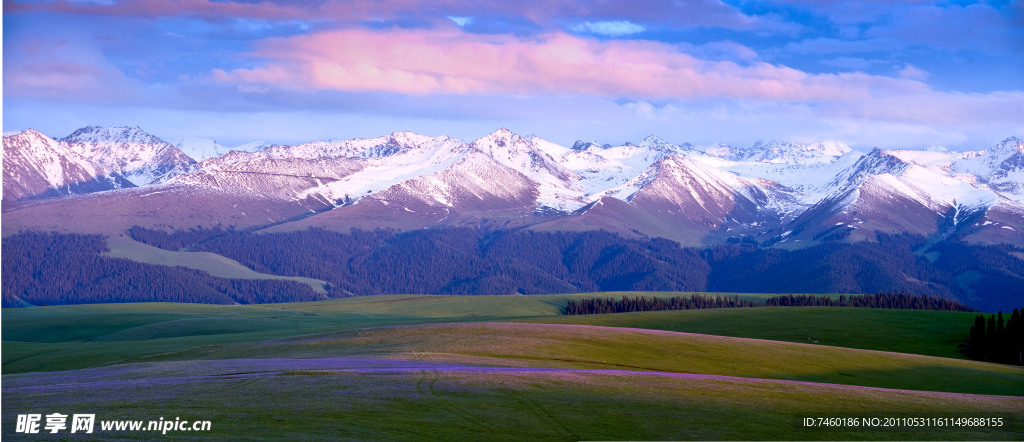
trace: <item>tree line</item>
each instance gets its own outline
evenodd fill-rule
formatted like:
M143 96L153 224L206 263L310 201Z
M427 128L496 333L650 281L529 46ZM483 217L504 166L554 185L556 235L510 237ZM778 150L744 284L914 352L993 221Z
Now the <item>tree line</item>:
M877 293L865 295L840 295L837 299L828 296L802 295L788 295L773 297L766 300L765 306L808 306L876 308L922 310L972 312L976 310L956 301L928 296L897 293Z
M740 300L738 296L722 298L719 294L714 297L708 295L693 294L689 297L676 296L671 298L651 297L632 297L624 296L619 300L610 297L602 298L590 298L578 300L569 300L563 312L566 315L577 315L632 312L724 308L752 307L759 305L747 300Z
M761 302L740 299L735 295L731 298L727 297L693 294L689 297L676 296L671 298L652 297L654 298L623 296L619 301L612 298L590 298L578 300L569 300L563 312L567 315L617 313L647 311L682 310L718 308L732 308L766 306L817 306L879 308L950 311L976 311L958 302L921 295L878 293L871 295L842 295L836 299L825 296L801 295L788 295L773 297Z
M975 317L974 324L970 327L969 337L962 347L962 352L972 359L1000 363L1018 365L1024 365L1024 316L1024 308L1015 308L1009 318L1004 321L1003 311L990 315L987 320L982 314Z

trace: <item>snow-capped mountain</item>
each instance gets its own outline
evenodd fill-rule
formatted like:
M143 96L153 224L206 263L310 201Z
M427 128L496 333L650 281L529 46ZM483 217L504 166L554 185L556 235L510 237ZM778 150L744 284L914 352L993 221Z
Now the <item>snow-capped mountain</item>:
M823 142L807 145L772 140L767 142L761 141L756 142L750 149L732 152L731 159L738 161L753 161L767 163L802 165L833 162L837 158L851 151L850 147L837 142Z
M968 233L983 236L979 231L1001 228L1017 231L1024 218L994 222L987 219L990 211L1015 211L1022 206L993 187L985 185L983 177L952 172L956 158L965 156L938 149L923 152L902 150L885 151L875 149L835 176L829 184L832 190L829 194L802 214L794 224L805 228L800 232L805 240L832 234L851 235L856 238L870 238L877 232L908 232L916 234L949 236Z
M711 168L681 156L666 156L655 163L649 170L649 174L643 174L639 177L643 183L628 202L639 208L673 215L696 224L714 228L731 223L758 223L764 217L772 218L775 223L779 222L780 199L770 189L778 184L765 180L750 180L720 169Z
M584 205L581 196L580 176L556 161L553 155L564 155L567 149L537 138L524 138L506 129L502 129L477 140L469 145L471 150L479 152L505 167L517 171L536 183L536 189L539 195L537 200L538 208L546 208L564 212L570 212L578 209Z
M10 200L43 194L99 192L92 197L60 202L63 211L84 205L108 206L107 199L116 198L127 219L108 221L105 230L131 227L131 212L146 212L158 224L160 207L176 207L164 225L191 227L199 220L284 229L315 226L340 229L388 227L419 228L442 224L466 224L543 229L606 229L633 235L663 236L687 243L717 242L740 236L789 245L808 244L836 238L873 239L876 232L955 236L981 241L1024 244L1018 233L1024 229L1024 142L1012 137L991 149L959 153L936 147L925 150L874 150L863 155L836 141L805 145L775 141L759 142L748 148L675 144L654 137L617 146L582 140L569 147L502 129L471 142L399 131L383 137L228 149L209 140L182 140L180 149L134 128L87 127L57 141L31 130L5 139L4 198ZM99 179L109 184L77 191L66 185ZM5 215L5 221L32 222L33 215ZM51 213L40 203L16 209ZM202 158L198 164L181 150L186 148Z
M414 149L435 143L435 138L410 132L397 132L390 135L367 139L360 139L325 141L318 141L292 146L274 146L264 149L267 157L276 159L287 158L301 158L305 159L346 157L347 158L381 158L390 156L408 149Z
M371 198L383 206L395 206L390 209L415 214L421 209L437 212L431 209L443 208L446 213L474 211L509 210L531 211L539 198L538 186L525 175L500 163L491 157L472 150L450 166L434 173L402 181L374 194Z
M262 141L254 141L244 144L232 147L223 145L214 140L196 137L182 138L175 146L186 155L195 160L200 161L225 155L231 151L254 152L271 145Z
M189 172L175 178L172 183L215 188L220 191L253 197L272 198L287 201L315 201L328 207L349 205L404 181L437 172L450 167L469 151L461 142L445 137L433 138L406 132L370 139L310 143L294 146L270 146L255 152L234 151L218 158L206 160L192 167ZM310 207L313 211L322 209Z
M182 167L196 162L176 147L135 127L106 127L90 126L78 130L59 140L73 151L109 171L118 173L137 186L144 186L162 183L182 171Z
M23 132L3 137L3 197L5 201L82 193L94 192L134 186L121 176L93 162L71 149L66 145L34 130L30 129Z
M1009 138L1003 142L989 153L989 164L992 165L990 174L987 176L990 187L1010 196L1019 202L1024 203L1024 141L1016 138Z

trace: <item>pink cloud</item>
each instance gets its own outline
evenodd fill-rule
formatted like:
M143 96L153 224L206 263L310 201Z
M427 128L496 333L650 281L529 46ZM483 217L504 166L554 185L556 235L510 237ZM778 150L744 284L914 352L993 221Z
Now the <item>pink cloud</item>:
M438 29L374 31L360 28L316 33L294 37L268 39L258 44L254 54L267 62L258 68L213 71L215 81L242 84L261 84L285 89L306 90L374 91L413 94L539 94L582 95L614 98L673 99L713 97L776 100L848 100L868 98L882 90L928 90L925 84L908 79L886 78L857 73L818 75L767 63L743 65L727 61L707 61L684 52L681 46L649 41L603 41L555 32L533 37L468 34L453 26Z

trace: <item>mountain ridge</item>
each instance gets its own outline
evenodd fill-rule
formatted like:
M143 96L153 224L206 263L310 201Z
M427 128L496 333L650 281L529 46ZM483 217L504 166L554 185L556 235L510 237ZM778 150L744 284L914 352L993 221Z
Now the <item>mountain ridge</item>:
M955 152L940 148L855 151L839 142L824 142L805 145L771 140L743 149L722 145L673 144L654 136L616 147L581 141L568 148L535 136L521 136L503 128L471 142L401 131L375 138L259 146L250 151L232 150L197 162L175 146L134 127L104 128L91 125L57 140L31 130L4 137L4 216L5 232L53 227L58 206L81 214L110 206L111 197L129 206L106 227L82 225L75 230L115 232L130 227L132 210L150 214L154 226L164 209L165 226L186 228L216 221L242 227L285 224L302 218L296 229L324 220L327 228L371 227L375 216L391 218L397 225L419 228L435 225L487 223L542 229L569 224L606 197L624 201L633 217L656 218L679 225L671 229L642 227L664 224L638 220L634 235L661 236L688 244L712 244L743 236L786 247L803 247L836 232L836 224L848 226L843 238L871 241L872 233L960 234L973 242L1024 245L1024 175L1024 142L1013 136L986 150ZM587 228L619 230L630 223L629 217L613 216L615 226L603 226L592 216ZM961 227L961 211L980 214ZM551 223L552 217L563 217L565 222ZM75 194L92 194L92 198L76 198Z

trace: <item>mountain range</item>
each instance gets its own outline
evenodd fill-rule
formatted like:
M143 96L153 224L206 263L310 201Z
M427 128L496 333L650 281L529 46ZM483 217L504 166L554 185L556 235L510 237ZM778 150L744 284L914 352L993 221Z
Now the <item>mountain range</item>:
M222 226L284 232L316 227L340 231L383 227L404 230L449 226L556 231L603 230L634 238L663 237L689 246L744 241L793 249L829 241L874 241L877 234L911 233L937 240L956 239L970 243L1024 245L1024 141L1012 137L982 151L956 152L936 146L925 150L872 150L863 154L835 141L808 145L767 140L746 148L723 145L673 144L655 137L615 146L579 140L570 147L501 129L472 142L400 132L378 138L323 141L294 145L248 144L237 150L195 140L172 145L136 127L85 127L57 140L32 129L3 136L3 228L5 233L34 230L113 234L135 226L176 229ZM191 150L199 160L182 151Z

